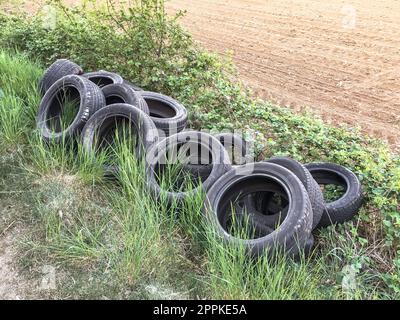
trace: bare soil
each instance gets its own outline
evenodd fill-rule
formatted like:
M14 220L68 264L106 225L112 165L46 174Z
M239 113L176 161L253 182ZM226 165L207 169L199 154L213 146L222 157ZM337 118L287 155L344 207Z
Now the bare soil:
M301 0L296 1L284 0L171 0L167 2L168 12L173 13L181 9L188 12L181 22L204 47L218 53L233 52L233 59L239 70L241 79L259 96L298 111L309 108L325 120L334 124L346 123L352 126L360 126L364 132L386 140L393 145L400 146L400 1L338 0L325 1Z
M36 290L37 284L28 279L18 271L17 262L16 264L17 254L15 238L19 232L17 228L12 229L14 230L9 231L5 234L3 233L0 237L0 300L17 300L29 298Z

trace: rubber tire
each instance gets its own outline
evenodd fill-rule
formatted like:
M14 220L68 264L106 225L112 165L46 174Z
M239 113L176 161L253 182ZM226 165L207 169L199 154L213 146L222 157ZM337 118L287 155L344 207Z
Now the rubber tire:
M150 116L158 129L162 131L165 135L167 137L173 134L181 132L186 126L188 120L188 116L186 108L182 106L179 102L172 98L162 94L148 91L137 91L143 98L146 102L149 108ZM175 114L171 117L171 112ZM158 116L154 116L155 113Z
M322 217L317 227L318 228L326 227L332 224L345 222L351 220L355 214L359 211L363 201L362 186L357 176L350 170L340 165L331 163L320 162L318 163L314 163L306 164L305 166L318 184L332 184L341 185L346 188L345 194L340 198L332 202L325 203L325 209L323 212Z
M95 113L86 124L82 132L82 140L84 148L88 153L96 153L96 143L95 138L104 123L108 119L118 116L127 118L133 123L134 123L139 132L143 147L138 149L135 155L138 159L141 159L149 148L158 141L157 130L149 116L141 110L129 104L123 104L119 103L106 106ZM105 176L115 176L118 172L118 168L114 166L105 166Z
M146 158L146 171L149 190L158 200L163 194L169 203L182 202L188 198L193 197L202 190L206 192L215 182L223 174L231 169L231 166L228 155L226 151L217 139L207 133L195 131L185 131L170 136L164 139L154 146L151 152L149 152ZM158 183L156 177L155 166L171 147L177 144L189 142L187 141L199 141L204 146L210 148L213 163L211 172L201 185L189 191L182 192L178 192L163 190Z
M82 74L82 76L88 79L94 83L101 88L107 85L112 84L121 84L124 82L123 78L119 75L118 74L102 70L99 71L87 73Z
M51 65L49 67L45 72L42 78L39 83L39 89L42 96L46 93L49 88L58 80L67 75L80 75L84 73L81 67L75 63L67 59L58 59Z
M319 186L314 179L307 168L299 162L291 158L287 157L273 157L265 161L283 166L293 172L300 180L303 184L307 191L309 196L313 211L313 229L315 229L319 223L323 214L325 207L325 203L323 198L323 194Z
M296 256L305 246L307 241L310 237L312 226L312 210L307 191L302 183L295 174L283 167L273 163L261 162L260 163L248 164L240 167L247 173L240 174L237 168L231 170L218 179L208 191L204 207L204 211L206 216L218 235L226 244L240 247L244 247L251 256L256 257L264 254L271 255L278 249L282 249L291 256ZM250 180L258 176L264 176L280 182L287 190L290 203L289 210L286 218L278 229L267 235L261 238L253 239L242 239L235 237L230 234L221 226L220 219L220 214L224 214L218 211L222 206L221 200L226 194L235 195L235 191L233 187L242 181L248 185L243 196L247 193L251 194L255 191L262 191L262 187L255 184ZM236 188L245 188L240 185Z
M117 103L123 103L132 105L138 108L147 114L149 114L149 110L147 105L142 97L131 87L125 84L111 84L101 88L106 100L106 105ZM113 97L115 97L122 101L119 102L109 102L108 100Z
M220 133L213 136L218 139L227 151L228 151L226 144L226 142L231 142L230 144L234 146L239 146L241 147L240 151L242 159L246 157L247 153L247 144L245 140L240 136L236 134L228 132L230 133ZM210 173L212 169L212 165L206 164L189 164L185 166L187 170L195 173L204 178L206 178ZM231 163L235 165L241 165L245 163L242 161L239 163L235 163L229 153Z
M288 205L282 208L279 208L279 212L275 213L271 213L265 214L264 212L265 210L261 211L256 207L257 203L260 199L256 200L260 193L253 194L246 198L244 202L244 207L241 209L245 211L253 218L256 218L256 221L254 223L256 226L263 225L268 227L274 229L278 226L283 222L287 215L288 209ZM277 193L282 196L279 191L280 190L275 190L269 189L271 195L267 195L268 198L266 202L269 203L273 195Z
M236 162L234 158L231 157L231 163L234 165L241 165L245 164L246 160L247 150L247 143L245 139L237 134L236 134L229 132L227 133L220 133L215 135L216 138L221 142L223 146L227 149L227 144L228 142L230 146L236 147L240 147L240 155L242 158L240 162Z
M293 159L288 157L273 157L270 159L264 161L283 166L291 171L298 177L305 187L308 193L313 211L313 230L316 228L320 221L325 207L323 196L321 189L305 166ZM279 214L274 214L264 215L260 212L259 203L261 201L265 202L267 207L271 199L259 199L260 195L256 195L253 197L246 198L245 206L256 216L263 216L266 225L273 227L279 219ZM284 218L284 213L280 215ZM266 211L266 207L265 209L262 211Z
M68 75L55 82L45 94L41 102L39 107L36 121L37 127L45 141L60 142L64 139L74 138L79 135L89 118L98 110L105 106L105 99L103 94L98 87L88 80L80 76L74 75ZM69 126L63 131L56 133L49 128L47 123L48 113L51 110L53 99L55 99L59 91L65 87L73 87L79 92L80 98L80 106L75 118Z

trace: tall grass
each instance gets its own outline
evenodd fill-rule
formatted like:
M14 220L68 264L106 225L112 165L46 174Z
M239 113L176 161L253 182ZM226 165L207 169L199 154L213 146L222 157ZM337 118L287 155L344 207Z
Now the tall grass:
M23 174L33 181L30 186L34 192L29 226L32 230L25 237L22 254L31 264L38 263L54 264L78 277L82 277L87 291L80 292L80 297L104 295L111 284L115 290L108 293L119 298L123 291L122 297L143 298L154 297L154 290L163 297L283 299L340 298L367 298L390 297L380 274L371 274L364 267L368 263L370 246L359 247L358 231L350 235L345 227L331 228L319 234L317 249L310 258L302 258L297 263L280 254L274 259L263 257L257 260L250 260L242 247L231 247L223 244L211 225L206 220L202 209L204 192L199 192L182 203L168 203L165 197L156 198L148 192L145 163L135 157L132 141L117 138L111 151L113 160L118 166L118 173L115 181L107 181L103 179L104 166L110 162L110 152L87 153L79 142L73 147L65 141L57 145L44 143L35 129L34 118L39 101L36 84L42 71L18 54L13 57L2 53L0 57L0 81L3 92L0 115L0 134L8 149L13 146L24 145L23 149L18 155ZM342 270L348 265L355 266L357 275L357 285L355 290L346 293L341 286ZM174 184L172 174L161 181L163 188L168 189ZM11 115L3 101L15 101L15 115ZM93 277L99 279L102 290L90 282ZM26 200L22 194L17 200L22 203ZM194 187L189 184L185 186L190 190Z
M38 80L42 73L42 71L37 64L30 62L22 54L9 55L0 50L0 148L4 148L9 147L14 148L23 141L28 130L33 127L33 122L40 99L37 89Z

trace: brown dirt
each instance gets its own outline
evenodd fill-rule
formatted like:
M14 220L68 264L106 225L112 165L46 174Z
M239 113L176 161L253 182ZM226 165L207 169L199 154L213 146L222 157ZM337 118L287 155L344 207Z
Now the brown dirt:
M17 300L31 298L35 292L37 287L37 284L20 273L16 263L17 253L15 240L20 232L18 228L11 229L13 230L8 230L0 235L0 300Z
M342 1L338 0L326 1L303 0L299 1L279 0L172 0L166 3L170 14L179 10L188 10L182 21L183 24L204 47L219 53L224 53L228 50L233 51L233 59L239 70L241 79L259 96L298 111L308 107L324 119L335 124L346 123L352 126L358 126L373 136L387 140L393 145L400 147L400 1L391 0L380 2L364 0Z

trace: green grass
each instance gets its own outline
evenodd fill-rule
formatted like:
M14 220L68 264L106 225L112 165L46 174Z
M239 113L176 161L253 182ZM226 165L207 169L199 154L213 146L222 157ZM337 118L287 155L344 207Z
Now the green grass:
M3 52L0 52L0 88L1 92L0 97L0 121L1 125L0 136L0 150L7 148L8 145L15 145L23 141L30 126L32 126L33 122L40 99L37 90L37 80L43 71L34 63L29 62L25 59L13 59ZM27 105L36 106L33 108L26 108ZM21 83L19 79L26 79Z
M78 111L80 102L80 98L75 96L78 94L72 91L68 88L63 87L60 93L55 96L53 103L57 103L61 107L59 116L52 118L48 118L48 126L55 132L61 132L70 126L75 118Z
M116 143L114 150L119 170L118 181L103 181L102 169L108 158L100 154L89 156L79 146L75 151L64 144L46 146L36 134L32 117L24 123L24 134L17 140L7 140L7 150L15 150L11 158L3 153L1 165L2 174L1 179L2 192L8 191L11 181L16 181L15 188L21 183L25 192L13 194L13 204L22 207L27 206L23 216L12 213L4 219L3 227L17 218L30 230L21 239L21 265L28 268L45 264L55 265L60 275L60 286L55 297L87 297L98 298L103 296L124 298L187 297L232 299L236 298L251 299L390 298L390 294L382 279L382 274L365 270L365 265L369 265L369 246L360 246L358 239L357 221L352 229L355 234L348 234L348 227L340 226L323 231L317 238L317 248L312 257L296 263L280 254L273 260L264 257L256 261L250 261L242 248L231 248L224 245L205 221L202 212L202 194L181 204L167 204L165 199L154 200L145 188L144 164L132 157L132 142ZM348 264L356 267L358 286L354 292L343 292L341 286L342 270ZM3 69L3 77L13 78L19 88L31 81L30 74L16 74L14 69ZM13 56L2 54L0 59L12 61L9 65L29 64L26 58L18 54ZM37 109L36 100L23 100L25 109ZM1 117L2 133L9 123L9 118ZM9 90L7 94L18 100L20 92ZM170 189L172 177L166 177L163 186ZM1 193L0 200L6 206L8 198ZM37 72L36 82L42 72ZM75 284L70 283L71 277Z
M68 11L69 19L60 13L59 26L53 30L45 30L37 19L0 17L0 43L20 49L24 54L0 52L0 188L1 228L22 224L26 227L21 244L21 266L26 269L48 264L57 266L60 284L56 297L90 297L149 298L160 297L288 299L359 299L398 298L400 293L400 254L398 250L400 238L400 157L384 143L364 136L354 129L330 127L311 114L296 114L289 110L263 101L255 101L241 84L233 80L237 76L231 64L195 46L188 35L174 22L160 19L162 14L145 9L145 17L134 11L132 16L114 15L127 27L115 36L115 27L110 16L100 11L109 24L99 23L98 15L81 10ZM35 60L47 64L60 56L60 52L82 64L87 69L110 69L150 90L156 90L174 96L189 109L191 127L215 130L239 128L255 140L255 148L260 159L273 155L289 155L301 161L329 161L339 163L351 169L361 178L365 194L365 203L361 211L351 222L322 230L316 234L316 248L311 258L295 263L280 256L272 262L265 258L252 262L245 257L243 248L230 248L223 245L203 220L201 194L181 204L167 204L164 196L156 202L148 193L145 184L143 164L135 162L130 147L123 143L116 149L88 155L79 144L75 150L64 143L46 146L37 134L34 121L40 99L36 86L43 70ZM110 151L120 166L118 181L103 180L104 165L109 163ZM343 291L342 282L350 268L354 273L358 282L355 290ZM174 184L168 176L162 183L166 189ZM157 56L151 55L160 48ZM97 50L85 50L89 46ZM335 196L328 190L327 196Z

